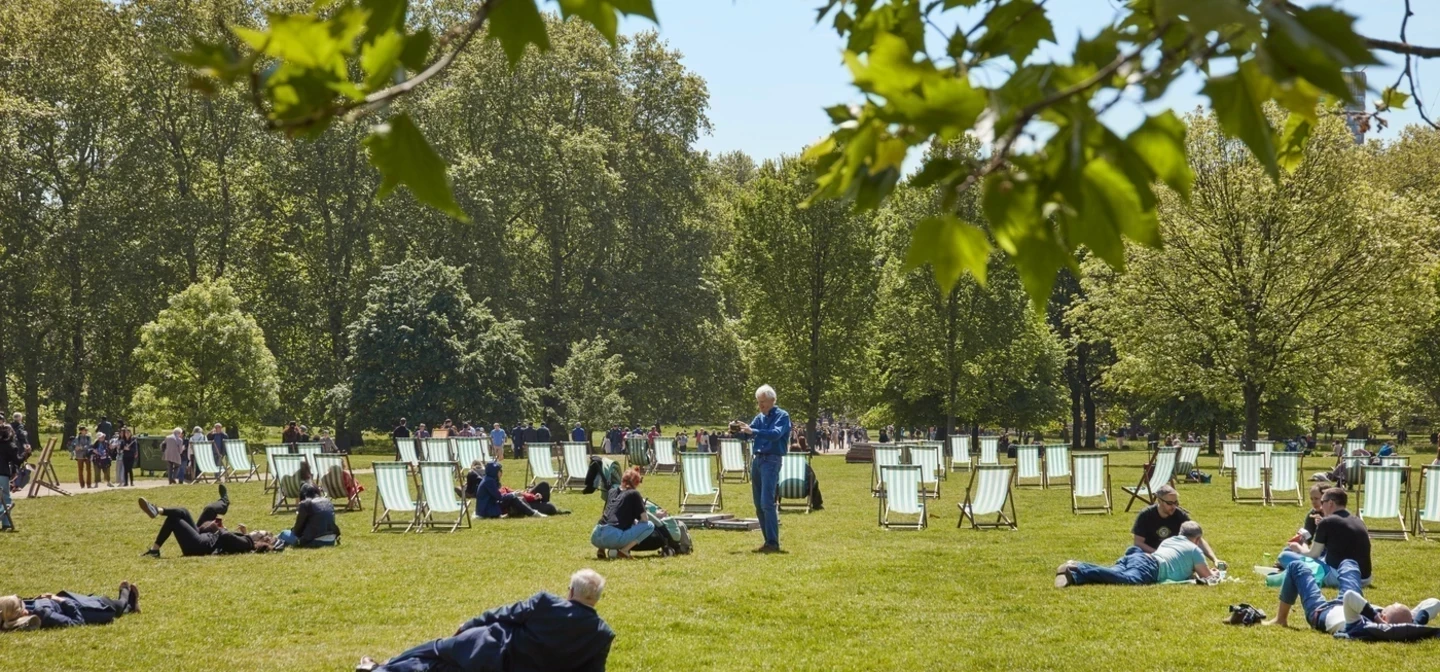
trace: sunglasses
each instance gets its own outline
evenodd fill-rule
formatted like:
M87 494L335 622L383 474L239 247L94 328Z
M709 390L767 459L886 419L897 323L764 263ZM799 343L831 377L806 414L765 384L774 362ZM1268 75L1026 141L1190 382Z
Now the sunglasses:
M1172 501L1168 500L1160 499L1159 502L1166 504L1173 507L1178 507L1179 503L1178 499Z

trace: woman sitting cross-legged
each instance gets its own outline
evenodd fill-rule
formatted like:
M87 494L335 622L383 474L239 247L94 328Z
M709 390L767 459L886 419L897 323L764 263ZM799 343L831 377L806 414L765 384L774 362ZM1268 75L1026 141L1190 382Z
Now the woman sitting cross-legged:
M0 597L0 630L24 630L100 624L106 624L127 613L139 613L139 588L128 582L121 582L118 599L104 596L80 594L63 591L58 594L46 594L30 599L23 599L13 595Z
M622 558L631 559L630 552L635 546L654 532L655 526L647 517L644 497L637 489L643 478L643 473L637 468L633 467L622 475L620 489L609 497L603 515L592 532L591 542L597 549L597 557L603 559L607 557L607 551L614 551Z
M220 516L228 511L229 500L223 483L220 488L220 499L203 508L198 524L191 516L188 510L181 508L164 508L155 506L142 497L138 500L141 511L152 518L164 516L165 520L154 543L144 554L159 558L161 546L173 535L180 546L183 556L195 556L269 552L276 549L276 538L264 530L248 533L244 525L239 526L237 533L224 529Z

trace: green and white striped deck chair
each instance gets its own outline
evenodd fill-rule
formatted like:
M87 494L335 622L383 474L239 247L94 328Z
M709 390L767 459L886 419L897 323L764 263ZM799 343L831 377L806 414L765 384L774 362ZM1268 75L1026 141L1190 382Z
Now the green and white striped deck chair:
M1402 503L1402 493L1405 489L1405 467L1384 465L1372 465L1366 467L1364 480L1359 487L1361 503L1359 514L1369 531L1371 538L1408 539L1408 531L1405 525ZM1399 521L1398 528L1377 528L1376 523L1394 519ZM1404 498L1404 503L1408 508L1408 493Z
M1265 455L1257 451L1242 451L1235 452L1232 456L1233 471L1232 484L1232 502L1267 504L1265 474Z
M229 472L227 480L233 480L243 475L243 482L247 482L253 478L260 477L257 466L252 463L248 454L246 441L239 439L229 439L224 442L226 457L229 464Z
M1355 451L1364 449L1367 443L1367 439L1346 439L1345 451L1345 455L1348 456L1354 453Z
M1302 469L1302 458L1299 452L1278 451L1270 454L1267 481L1267 499L1270 504L1282 503L1280 494L1294 492L1293 502L1289 496L1283 497L1283 503L1292 503L1299 505L1304 503L1304 495L1300 480Z
M648 472L653 461L650 452L647 439L643 436L626 437L627 470L631 467L640 467L643 472Z
M478 461L483 464L490 460L486 447L486 440L478 437L457 437L453 439L454 461L458 469L462 473L470 468L473 462Z
M1275 452L1275 442L1271 441L1263 441L1257 440L1255 443L1256 450L1264 455L1264 466L1268 469L1270 465L1270 457Z
M998 436L979 436L980 448L980 452L978 465L992 465L999 464L998 453Z
M1381 465L1406 467L1408 470L1409 464L1409 456L1397 455L1390 455L1388 456L1382 456L1377 458Z
M1072 514L1096 513L1112 514L1111 481L1108 466L1108 453L1092 452L1071 454L1071 466ZM1082 503L1081 499L1090 500L1100 497L1101 503Z
M1434 465L1423 465L1421 469L1421 477L1417 507L1413 517L1416 534L1428 539L1428 530L1425 526L1426 523L1440 523L1440 466Z
M673 438L657 436L654 441L654 460L653 471L657 472L678 473L679 466L676 462Z
M195 482L212 481L218 483L225 479L226 471L224 465L217 462L214 455L212 443L207 442L198 446L192 446L190 451L194 459L196 475Z
M722 485L716 477L715 454L687 451L679 453L679 462L682 474L680 481L680 513L714 513L723 509Z
M950 448L950 468L954 471L971 471L974 461L970 448L970 436L949 436Z
M584 487L590 463L590 457L588 453L588 445L584 442L562 441L562 464L564 471L560 483L559 489L564 490Z
M1013 489L1014 467L1010 465L993 465L979 464L972 473L971 482L967 488L964 501L958 505L960 509L960 519L957 523L957 528L962 526L968 517L974 529L985 528L1000 528L1019 529L1013 501ZM1007 504L1009 508L1008 517L1005 511Z
M1346 467L1345 473L1346 479L1345 487L1352 489L1363 480L1363 473L1367 465L1368 457L1356 454L1365 448L1366 442L1362 439L1347 439L1342 460Z
M1186 443L1181 445L1178 453L1175 471L1176 476L1183 480L1191 471L1197 467L1201 445L1197 443Z
M272 514L284 511L294 511L299 503L301 482L299 474L301 466L305 460L305 456L294 454L278 454L273 457L276 469L275 476L276 488L274 494L272 508Z
M288 445L267 445L265 447L267 471L265 475L264 486L264 491L269 492L273 491L275 487L277 469L273 458L277 455L281 455L292 454Z
M427 438L421 440L421 448L423 452L422 459L428 462L443 462L452 463L454 462L449 438ZM468 469L468 462L466 466Z
M526 488L534 486L538 481L552 481L552 487L558 488L562 479L555 466L553 448L552 444L537 444L527 446L526 455L527 463Z
M1044 488L1044 474L1039 445L1016 445L1016 472L1015 487L1029 487Z
M416 522L417 531L426 528L439 529L449 526L448 532L455 532L462 524L468 529L471 525L467 500L459 496L454 479L454 463L448 460L442 461L424 461L419 464L419 469L423 499ZM437 514L447 519L436 520ZM452 521L448 516L454 516Z
M925 499L921 494L924 467L917 464L884 466L880 468L880 477L884 485L878 504L878 524L888 529L923 529L929 524ZM891 514L908 517L914 516L916 520L910 521L892 520Z
M316 457L324 451L320 443L298 443L296 452L306 459L306 461L310 463L313 473L316 466Z
M720 438L719 442L721 471L721 481L730 480L743 483L749 481L748 467L746 457L741 440L734 438Z
M1222 474L1233 474L1234 467L1233 460L1233 456L1241 447L1241 442L1234 440L1221 440L1222 452L1222 461L1220 470Z
M910 464L920 466L922 470L920 481L921 492L924 497L940 498L940 476L946 471L943 465L942 447L929 441L910 446Z
M943 441L935 440L923 440L914 442L923 448L935 448L938 452L938 463L939 467L937 476L941 479L948 480L948 474L949 470L946 466L945 457L945 445ZM911 463L916 463L912 456Z
M873 466L872 475L872 496L879 496L883 489L883 482L880 478L880 468L886 466L897 466L902 464L902 447L892 444L888 445L876 446L873 450L872 462Z
M400 462L405 463L413 473L418 469L419 458L416 449L416 440L411 437L395 437L393 440Z
M793 510L809 513L811 509L809 484L807 473L810 458L807 453L788 453L782 457L777 488L777 510Z
M1072 475L1070 458L1069 445L1062 443L1044 445L1043 461L1045 470L1045 484L1047 488L1051 485L1069 484Z
M1134 488L1121 488L1127 493L1133 495L1127 504L1126 512L1130 510L1135 500L1139 499L1148 505L1153 504L1156 490L1165 485L1174 483L1174 467L1178 452L1172 447L1159 447L1152 454L1150 462L1142 471L1142 475L1137 484Z
M372 510L372 532L377 531L383 526L392 529L403 525L406 533L415 527L420 511L420 505L411 494L410 465L404 462L375 462L372 466L377 482L376 501Z
M344 510L362 510L361 499L358 492L352 496L347 494L347 490L345 486L345 475L351 473L347 456L336 453L319 453L313 457L312 471L317 482L328 498L344 502Z

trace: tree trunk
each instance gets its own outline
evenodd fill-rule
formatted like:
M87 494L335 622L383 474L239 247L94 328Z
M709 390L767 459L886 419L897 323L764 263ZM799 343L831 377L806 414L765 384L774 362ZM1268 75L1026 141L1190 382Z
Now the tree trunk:
M1255 450L1255 443L1258 438L1258 432L1260 409L1260 402L1263 391L1262 386L1254 382L1247 382L1242 385L1242 393L1244 401L1244 413L1245 419L1244 432L1242 439L1242 449L1248 451Z
M1085 416L1084 421L1085 443L1085 448L1089 450L1093 450L1097 448L1096 439L1096 429L1097 425L1096 416L1096 407L1091 390L1087 384L1082 392L1082 403Z
M1080 450L1082 445L1082 424L1083 420L1082 405L1082 394L1078 385L1073 380L1070 386L1071 408L1071 448L1076 451Z
M1208 436L1208 454L1213 457L1217 455L1218 426L1212 423L1209 429Z

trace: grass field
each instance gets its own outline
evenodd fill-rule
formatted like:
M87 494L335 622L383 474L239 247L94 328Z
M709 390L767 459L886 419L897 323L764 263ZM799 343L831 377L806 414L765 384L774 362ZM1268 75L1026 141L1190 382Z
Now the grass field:
M521 599L540 589L561 592L573 570L592 565L610 580L599 609L618 634L610 670L1184 669L1275 670L1322 663L1331 669L1401 669L1440 653L1440 643L1359 645L1305 629L1235 628L1218 624L1230 603L1250 602L1272 613L1276 596L1248 567L1269 561L1305 513L1296 507L1239 506L1229 502L1229 479L1217 476L1211 485L1180 485L1181 499L1238 581L1216 586L1053 588L1053 568L1067 558L1109 563L1129 545L1131 517L1120 498L1115 516L1072 516L1068 488L1018 492L1019 532L955 530L964 475L945 481L929 530L893 533L876 527L876 501L869 496L870 467L827 456L813 460L827 501L824 512L782 515L783 555L753 556L760 533L698 531L694 556L598 562L587 538L602 505L598 495L559 494L558 503L576 514L548 519L484 521L453 535L370 533L373 479L364 475L366 512L341 514L344 543L340 548L255 556L183 558L172 544L161 560L140 557L159 527L134 506L135 492L116 491L18 502L19 535L0 535L1 593L31 594L64 590L112 593L123 578L142 586L144 611L109 626L0 635L0 670L159 670L349 670L363 653L381 659L422 641L449 634L460 622L491 606ZM1372 602L1414 602L1440 592L1436 541L1375 542ZM289 523L291 516L271 516L258 482L231 486L233 505L225 521L275 530ZM214 486L172 486L143 492L157 504L198 509L214 497ZM640 489L653 500L672 507L677 499L678 475L651 475ZM1114 488L1136 480L1143 457L1139 451L1114 454ZM752 516L748 485L726 485L726 511ZM507 482L516 486L525 469L512 463ZM1215 458L1202 457L1202 469L1215 472Z

